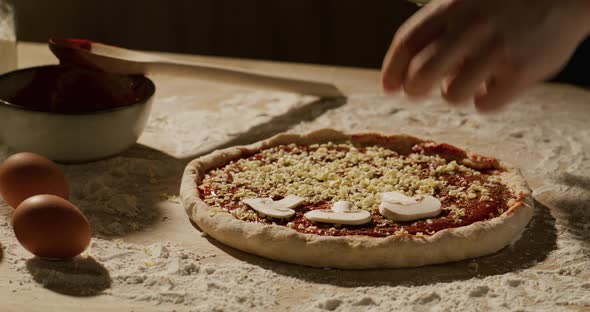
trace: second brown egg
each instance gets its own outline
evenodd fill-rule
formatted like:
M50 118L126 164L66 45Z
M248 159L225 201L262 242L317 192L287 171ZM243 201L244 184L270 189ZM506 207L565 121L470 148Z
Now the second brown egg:
M65 176L60 167L46 157L32 153L17 153L6 159L0 166L0 194L9 205L15 208L23 201L32 196L42 194L49 194L58 196L68 200L69 192L69 187Z
M71 258L83 252L89 244L91 239L91 229L88 221L81 211L71 203L59 197L52 195L36 195L22 202L13 214L13 229L16 237L23 247L39 257L59 259Z

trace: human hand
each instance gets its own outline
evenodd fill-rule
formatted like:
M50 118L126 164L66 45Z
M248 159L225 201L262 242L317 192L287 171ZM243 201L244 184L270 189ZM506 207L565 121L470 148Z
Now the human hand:
M384 60L382 70L382 85L385 91L393 92L402 88L409 96L420 97L428 94L433 87L440 84L443 97L451 104L465 104L472 98L478 111L494 111L505 105L520 92L531 85L555 74L564 66L577 46L590 32L590 1L586 0L433 0L404 23L397 32Z

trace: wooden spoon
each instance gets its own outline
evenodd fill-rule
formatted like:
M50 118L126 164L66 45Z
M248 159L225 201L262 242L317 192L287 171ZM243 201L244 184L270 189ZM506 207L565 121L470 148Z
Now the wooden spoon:
M74 64L108 72L120 74L137 74L160 73L179 75L186 74L209 80L214 80L228 83L313 95L321 97L345 97L334 85L328 83L307 81L266 75L231 67L198 63L183 63L163 58L150 54L108 45L84 39L57 39L53 38L49 40L50 50L55 54L62 64L67 63Z

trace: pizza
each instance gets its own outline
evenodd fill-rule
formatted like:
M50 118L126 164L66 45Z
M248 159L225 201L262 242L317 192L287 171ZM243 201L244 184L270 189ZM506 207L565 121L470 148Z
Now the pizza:
M182 203L189 217L207 234L224 244L249 253L276 260L309 266L353 269L413 267L461 260L495 253L518 238L532 217L533 203L530 190L518 170L494 158L475 154L451 145L404 135L387 135L375 133L347 134L328 128L305 134L282 134L251 145L227 148L193 160L185 169L181 189Z

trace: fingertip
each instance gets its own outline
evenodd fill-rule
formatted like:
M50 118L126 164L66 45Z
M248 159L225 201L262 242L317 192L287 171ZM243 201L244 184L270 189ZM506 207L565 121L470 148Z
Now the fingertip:
M463 98L456 95L449 91L448 87L443 86L440 93L442 98L450 105L453 106L465 106L470 103L469 102L469 98Z
M441 82L440 89L440 94L441 96L449 105L454 106L462 106L466 104L466 99L459 98L457 94L454 93L451 87L455 78L455 76L448 76Z
M411 98L419 98L424 97L424 96L427 92L427 91L423 89L418 87L414 84L410 82L411 83L404 83L403 86L404 93L408 95Z
M500 111L510 104L526 86L512 80L499 80L495 78L489 80L485 85L485 93L482 92L477 94L474 98L474 102L476 110L481 113L495 113Z
M431 94L430 90L423 91L421 90L409 90L407 89L405 84L404 83L403 87L406 98L413 102L417 102L422 101L429 97Z
M474 98L474 104L477 112L483 114L491 114L496 113L502 110L502 108L506 106L508 102L497 101L492 99L487 95L479 95Z
M409 97L414 98L422 98L427 95L431 92L432 87L429 82L421 80L422 75L419 71L415 70L414 66L410 64L410 68L408 72L406 79L403 83L403 87L404 91Z
M393 93L397 92L400 88L401 86L401 82L400 82L395 79L394 79L385 73L384 73L381 78L381 84L382 88L385 93Z
M488 83L486 82L482 82L476 89L474 99L481 98L483 98L488 92Z

